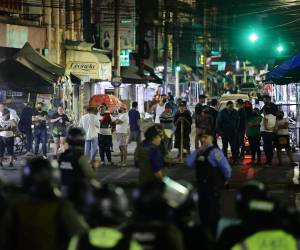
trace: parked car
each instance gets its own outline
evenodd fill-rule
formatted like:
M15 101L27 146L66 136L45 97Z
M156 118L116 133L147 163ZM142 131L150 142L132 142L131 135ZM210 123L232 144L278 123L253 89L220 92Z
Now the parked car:
M242 99L244 101L250 101L250 99L248 95L244 94L224 94L220 97L219 102L218 111L219 109L219 111L225 108L228 101L232 101L235 105L235 103L238 99Z

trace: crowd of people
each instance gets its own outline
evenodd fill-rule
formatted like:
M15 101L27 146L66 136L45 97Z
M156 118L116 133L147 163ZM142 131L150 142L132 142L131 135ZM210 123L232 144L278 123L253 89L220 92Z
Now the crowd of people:
M98 182L89 158L85 153L86 136L82 128L71 128L65 137L68 147L59 157L57 162L39 157L29 159L22 167L22 182L19 188L0 183L0 249L11 250L29 249L34 250L92 250L96 249L135 250L178 250L209 249L226 250L247 249L251 250L266 249L294 250L298 249L300 233L300 213L295 209L283 207L271 196L262 183L253 181L246 184L237 191L235 196L236 218L227 223L226 227L222 226L222 218L220 212L220 190L228 185L231 173L231 166L221 150L214 145L214 136L204 132L199 138L201 145L200 151L196 151L188 157L187 166L195 168L196 178L195 189L186 181L177 182L163 175L163 160L160 145L163 134L160 126L155 125L148 128L145 133L145 139L136 152L137 165L140 169L140 182L133 190L126 192L120 187Z
M19 119L4 105L0 104L0 141L1 163L6 149L10 166L13 165L13 148L14 134L17 128L25 134L28 140L35 139L34 148L32 141L27 142L27 150L34 153L22 167L22 187L13 187L0 184L0 249L15 250L23 249L42 250L67 249L71 250L102 249L158 250L229 249L298 249L300 234L300 215L297 210L284 208L268 193L262 183L250 182L237 191L235 196L237 218L223 228L220 202L221 190L228 187L231 176L231 164L237 163L245 154L245 134L249 140L252 159L257 164L261 163L260 143L262 138L267 164L271 166L274 146L277 150L279 164L282 164L281 149L285 148L289 158L293 162L289 144L288 122L269 98L265 96L265 105L261 110L253 109L251 103L237 100L235 104L229 100L225 109L218 111L218 101L214 99L206 105L206 95L201 95L193 114L189 109L186 102L179 100L175 102L172 96L160 95L151 108L154 114L153 124L144 130L137 103L133 102L128 113L125 107L120 107L117 117L111 114L106 104L101 104L98 108L88 107L86 114L81 117L78 128L68 129L69 119L61 106L50 116L42 103L38 103L35 109L29 104L25 107ZM98 149L102 165L113 165L111 153L113 149L112 132L116 132L117 141L120 151L120 167L125 167L127 163L127 145L132 141L137 141L137 146L134 155L135 166L139 169L138 185L126 193L122 188L99 182L96 177L95 160ZM186 166L194 169L196 178L194 186L184 181L177 182L165 176L166 161L173 147L178 148L179 157L186 156ZM52 124L51 131L55 143L54 160L47 160L48 124ZM190 138L193 122L196 128L195 151L191 152L191 142ZM222 150L218 146L218 136L222 139ZM231 160L228 156L228 143L231 148ZM42 155L38 157L41 143Z
M199 95L199 102L195 107L195 111L191 112L188 108L186 102L179 100L176 106L171 96L162 95L153 106L154 117L155 123L160 125L164 131L164 136L163 143L166 144L167 151L171 151L173 144L175 148L182 149L184 155L189 155L191 151L191 140L192 124L194 123L196 130L194 145L195 150L200 147L200 137L204 134L211 134L214 139L214 145L218 146L218 138L221 137L221 147L226 158L230 159L232 164L239 164L244 157L246 149L245 142L248 142L250 148L252 163L255 164L269 166L273 164L273 153L275 148L278 156L278 165L282 165L282 149L286 150L289 160L293 166L294 162L291 150L288 126L290 122L284 116L283 112L278 110L277 106L272 102L269 96L263 96L264 105L261 110L254 107L250 101L236 100L236 102L228 101L225 108L221 110L218 109L218 99L212 99L207 104L205 95ZM261 161L261 144L266 157L265 163ZM228 148L229 144L231 149L231 158L228 158ZM172 142L175 136L174 145Z

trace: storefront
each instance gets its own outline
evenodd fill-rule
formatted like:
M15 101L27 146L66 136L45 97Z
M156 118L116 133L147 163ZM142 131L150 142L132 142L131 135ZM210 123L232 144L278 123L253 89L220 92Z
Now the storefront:
M111 61L108 56L96 50L93 50L92 47L87 47L86 50L81 50L71 49L67 47L66 56L66 72L71 75L76 76L72 79L77 78L78 80L72 82L73 93L72 100L72 109L77 121L84 112L84 108L88 105L90 97L95 94L99 94L99 87L97 86L105 85L108 90L107 85L113 86L110 84L111 78Z

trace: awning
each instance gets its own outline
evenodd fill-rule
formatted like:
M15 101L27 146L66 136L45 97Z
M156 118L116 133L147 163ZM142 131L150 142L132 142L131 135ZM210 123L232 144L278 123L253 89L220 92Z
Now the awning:
M129 66L127 67L121 67L121 73L122 83L129 84L146 84L150 81L148 79L140 74L139 75L139 71L138 67L134 66Z
M66 71L70 74L76 75L76 76L84 81L88 79L96 81L111 81L111 62L110 58L106 55L97 51L92 50L90 51L67 50L67 64Z
M150 83L151 82L159 84L163 84L163 79L162 79L158 76L157 75L152 67L149 66L145 64L143 65L144 67L144 71L148 72L149 74L149 76L147 77Z
M23 92L37 93L44 94L48 94L53 93L53 82L48 80L47 81L48 76L43 76L37 73L31 68L29 68L23 64L16 60L12 59L8 59L0 64L0 87L1 89L18 91Z
M9 89L17 91L36 93L42 93L47 94L53 93L53 83L57 82L59 78L64 75L64 68L49 61L32 48L29 43L26 43L22 49L18 53L14 58L9 59L5 61L0 64L0 80L1 88L5 89Z
M300 82L300 53L297 54L291 58L285 61L281 64L275 67L269 72L266 75L266 80L264 81L272 81L273 83L281 85L291 83Z

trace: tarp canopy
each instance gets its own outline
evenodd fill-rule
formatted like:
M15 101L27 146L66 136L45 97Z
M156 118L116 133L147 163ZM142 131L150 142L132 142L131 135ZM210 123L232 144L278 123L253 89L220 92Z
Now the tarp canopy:
M266 74L266 78L265 81L271 81L279 85L291 83L298 82L300 81L300 53L299 53L294 56L288 60L285 61L281 64L275 67L269 72Z
M49 61L32 48L29 43L26 43L22 49L18 53L14 58L9 59L5 61L0 64L0 88L4 89L8 89L16 91L35 93L48 94L53 93L53 84L58 81L59 77L63 76L65 72L63 67L60 66Z
M148 79L140 74L139 75L139 71L138 67L132 65L132 66L125 67L121 67L121 73L122 83L131 84L146 84L150 81Z

